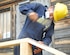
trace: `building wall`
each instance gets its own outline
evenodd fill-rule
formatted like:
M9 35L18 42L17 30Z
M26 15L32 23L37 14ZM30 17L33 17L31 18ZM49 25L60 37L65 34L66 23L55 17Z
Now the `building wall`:
M51 2L51 5L55 5L57 2L60 2L63 3L67 5L68 9L69 12L68 12L68 16L66 17L66 19L63 20L56 23L55 23L55 31L53 37L52 38L53 39L53 47L70 55L70 43L67 42L68 41L70 42L70 5L69 4L70 4L70 1L69 0L51 0L52 2ZM63 45L62 42L63 42ZM60 42L60 43L59 43ZM66 43L65 43L66 42Z

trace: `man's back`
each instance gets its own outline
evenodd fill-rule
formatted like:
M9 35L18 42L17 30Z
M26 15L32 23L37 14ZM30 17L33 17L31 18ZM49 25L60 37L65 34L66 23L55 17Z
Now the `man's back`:
M42 25L40 23L31 21L33 21L29 19L29 17L27 17L23 28L22 29L21 33L23 32L23 34L19 35L21 37L25 35L26 37L29 37L35 39L35 40L42 40L42 33L43 33L43 29L45 26ZM39 18L43 16L46 9L45 8L43 5L37 3L24 4L24 5L20 6L20 8L19 8L22 14L27 14L29 12L33 11L33 12L36 12L38 14ZM23 11L21 11L22 9ZM27 11L25 12L25 11ZM26 7L25 6L26 6ZM23 8L23 9L22 8ZM24 12L23 11L24 11ZM24 37L23 37L24 38Z

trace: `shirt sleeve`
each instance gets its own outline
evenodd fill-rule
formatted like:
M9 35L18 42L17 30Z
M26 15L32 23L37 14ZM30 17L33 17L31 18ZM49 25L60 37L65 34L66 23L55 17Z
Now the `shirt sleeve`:
M45 34L45 37L43 39L44 44L49 45L50 44L52 40L52 36L54 32L54 23L52 21L52 23L48 29Z
M38 3L26 3L28 4L23 4L19 6L19 9L22 14L27 15L30 13L35 11L39 6L42 6L42 4Z

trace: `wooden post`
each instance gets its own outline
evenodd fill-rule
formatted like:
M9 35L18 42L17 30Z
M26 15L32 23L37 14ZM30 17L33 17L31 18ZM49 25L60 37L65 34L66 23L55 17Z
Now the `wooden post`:
M20 43L20 55L32 55L32 46L27 42L24 42Z

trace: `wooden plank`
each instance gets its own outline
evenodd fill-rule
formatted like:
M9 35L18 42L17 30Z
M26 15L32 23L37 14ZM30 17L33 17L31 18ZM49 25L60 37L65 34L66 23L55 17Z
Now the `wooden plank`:
M12 46L20 44L23 42L27 42L38 47L47 51L51 53L57 55L61 55L59 54L63 55L67 55L67 54L57 50L51 47L49 47L46 45L39 43L38 42L34 40L29 38L25 38L25 39L13 40L13 41L1 42L0 44L0 48L4 48L10 46L14 45Z
M56 48L59 50L66 53L70 53L70 48Z
M0 55L14 55L13 52L9 52L7 53L0 53Z
M52 0L50 1L55 3L58 2L63 2L63 3L68 1L70 0Z
M12 4L10 4L8 5L2 6L1 5L0 10L3 9L9 8L12 7Z
M70 0L68 0L55 0L58 2L66 2Z
M70 36L68 37L63 37L54 39L56 43L57 42L66 40L70 40Z
M2 33L0 33L0 39L2 39Z
M22 42L24 41L25 42L29 39L20 39L18 40L14 40L10 41L0 42L0 48L6 48L10 46L14 46L18 45Z
M61 29L70 27L70 19L68 18L69 19L65 18L64 20L59 21L55 23L55 31L57 29Z
M66 36L64 33L64 36L62 32L62 35L60 34L53 36L54 38L54 40L60 40L64 39L64 40L69 38L70 40L70 34L66 34Z
M62 41L60 41L53 43L56 44L70 44L70 40L66 40Z
M66 4L68 3L64 3L70 1L68 0L53 0L55 1L51 1L51 5L55 5L56 3L61 2Z
M21 47L20 50L20 55L32 55L32 49L31 45L27 42L21 42L20 47ZM23 54L23 52L24 52L24 53Z
M13 2L17 0L5 0L3 1L4 0L0 1L0 5L1 4L7 3L10 2L8 3Z
M40 44L36 41L31 39L30 41L29 39L29 43L33 44L34 45L43 49L51 53L54 53L56 55L61 55L59 54L63 55L67 55L68 54L63 53L62 52L55 49L51 47L46 46L48 45ZM31 43L31 41L32 41L32 42Z
M59 38L68 38L70 35L70 28L68 28L64 29L56 30L54 33L54 39Z
M57 48L70 48L70 44L55 44L54 47Z

